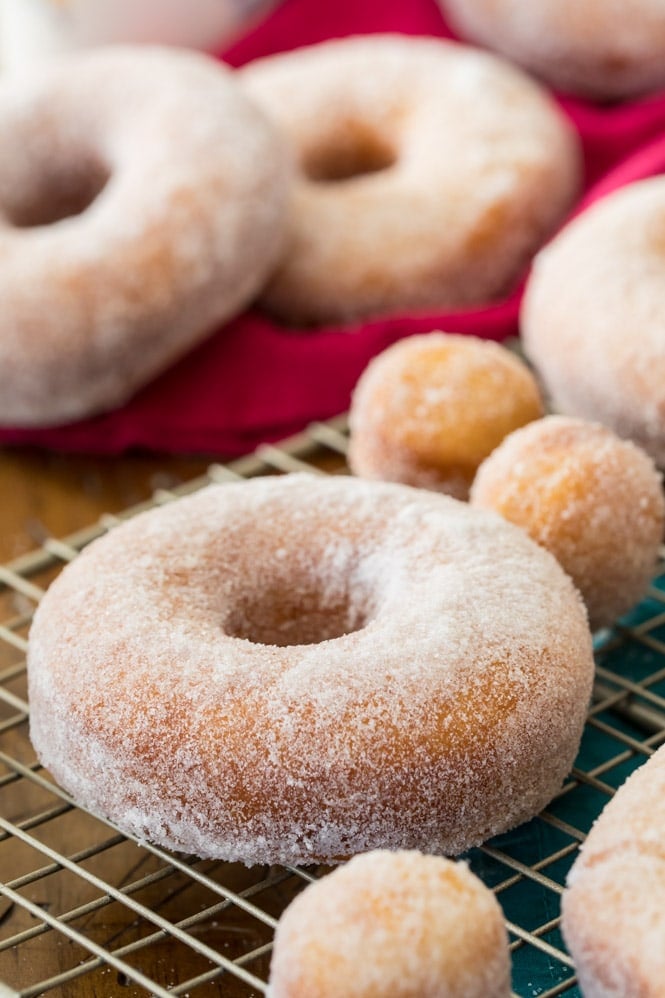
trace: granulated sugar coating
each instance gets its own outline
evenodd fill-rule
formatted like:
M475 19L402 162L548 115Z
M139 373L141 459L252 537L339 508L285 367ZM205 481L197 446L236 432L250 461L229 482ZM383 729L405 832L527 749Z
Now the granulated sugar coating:
M409 851L376 851L355 858L326 877L307 887L286 910L277 927L270 974L269 998L464 998L509 998L511 991L508 940L501 909L492 892L462 863Z
M175 849L252 864L332 861L374 848L411 848L455 854L532 816L551 799L571 766L581 733L592 680L591 640L581 599L555 560L511 524L447 498L392 484L297 475L218 486L134 518L85 550L49 589L34 618L28 658L32 741L44 765L84 805L109 817L128 833Z
M610 625L642 598L653 576L665 528L665 507L661 477L650 457L629 441L622 440L603 425L552 415L511 434L481 466L472 487L471 503L479 508L492 509L527 531L530 536L553 554L578 587L586 603L592 627Z
M665 22L663 0L541 0L524 4L516 0L438 0L450 23L463 39L495 50L539 77L554 88L598 100L620 100L665 87Z
M440 38L387 34L371 34L335 39L258 59L244 67L240 75L249 96L277 123L290 144L299 167L293 191L287 249L262 295L264 306L291 325L338 323L376 315L466 308L500 298L514 286L536 250L558 225L575 199L580 179L579 138L550 96L522 72L485 52Z
M240 91L232 74L214 59L190 52L149 46L112 46L78 53L0 87L0 302L0 424L20 426L54 425L117 406L248 304L259 290L283 249L292 163L280 135Z
M586 998L662 998L665 979L665 848L663 842L663 828L665 824L665 746L661 748L627 780L604 810L591 831L569 875L568 888L563 897L563 930Z
M660 467L665 467L665 356L663 271L665 200L665 177L661 176L627 185L598 201L567 225L535 259L521 310L521 331L525 352L539 374L555 409L561 413L604 423L622 437L631 439L649 453ZM658 15L664 22L662 6Z
M356 475L371 479L393 481L444 492L465 500L478 467L511 431L544 415L544 406L536 381L526 365L513 353L496 343L470 336L433 332L400 340L374 358L363 373L355 389L350 410L351 439L348 462Z

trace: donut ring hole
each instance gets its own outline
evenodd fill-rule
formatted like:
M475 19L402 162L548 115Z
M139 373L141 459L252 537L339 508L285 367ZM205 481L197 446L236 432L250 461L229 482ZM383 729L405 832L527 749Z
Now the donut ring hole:
M289 576L269 579L261 587L251 590L247 588L236 594L227 614L223 629L227 636L243 639L259 645L292 646L312 645L336 639L361 630L373 619L375 611L374 602L366 585L356 584L352 574L333 581L324 574L297 571Z
M303 156L303 170L309 180L322 183L343 182L354 178L387 170L396 163L398 156L396 148L390 143L385 135L381 135L363 122L346 123L344 128L322 138L310 148L305 150Z
M37 171L26 171L25 181L14 189L10 199L6 199L2 209L10 224L17 228L31 228L51 225L64 219L80 215L90 207L104 189L111 175L110 169L99 158L90 154L78 160L75 164L49 161Z

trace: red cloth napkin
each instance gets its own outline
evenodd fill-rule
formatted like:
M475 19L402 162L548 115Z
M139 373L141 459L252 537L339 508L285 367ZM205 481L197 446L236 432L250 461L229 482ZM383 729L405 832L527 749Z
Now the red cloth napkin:
M316 419L328 418L348 408L351 390L370 358L399 338L435 328L501 340L517 332L520 289L503 302L473 311L394 317L343 328L329 327L303 333L280 325L254 309L231 322L119 410L68 426L46 429L0 428L0 444L31 444L65 451L112 454L139 447L161 452L229 455L246 452L260 442L282 438ZM222 56L235 67L254 58L334 37L385 31L453 37L434 0L339 0L334 4L323 4L316 0L286 0L262 23ZM572 98L560 98L560 104L581 136L585 161L585 187L579 207L625 183L660 172L665 166L665 91L637 101L603 106Z

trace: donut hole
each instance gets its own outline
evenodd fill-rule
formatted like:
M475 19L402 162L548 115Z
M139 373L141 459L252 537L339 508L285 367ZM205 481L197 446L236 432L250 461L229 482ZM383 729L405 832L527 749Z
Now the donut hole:
M303 168L307 177L314 182L341 182L365 175L380 172L393 166L397 160L397 151L388 141L386 137L363 125L357 124L346 128L305 151L304 156Z
M90 207L104 189L110 177L110 171L106 165L97 159L90 157L74 165L51 162L47 168L32 173L27 183L14 190L10 203L3 204L5 216L15 228L31 228L51 225L64 219L80 215Z
M363 629L373 616L373 606L364 587L354 587L351 580L332 586L324 579L286 579L270 581L257 592L245 592L240 595L227 619L224 629L227 635L262 645L285 646L310 645L332 640Z

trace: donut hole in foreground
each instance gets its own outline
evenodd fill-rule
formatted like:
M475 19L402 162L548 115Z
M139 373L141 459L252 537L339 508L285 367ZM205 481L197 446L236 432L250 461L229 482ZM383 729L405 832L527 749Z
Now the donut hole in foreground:
M15 187L3 201L2 210L10 224L17 228L31 228L51 225L64 219L80 215L90 207L104 189L110 177L110 169L96 157L86 156L73 163L58 162L58 158L40 165L39 170L25 171L23 182Z
M311 645L338 638L362 630L375 615L375 602L366 585L356 583L352 574L333 582L323 574L296 572L290 576L268 579L254 591L245 590L237 594L227 614L223 629L226 635L262 645L285 646Z
M303 161L303 169L307 177L313 182L340 182L358 177L383 171L394 165L398 159L397 151L386 138L365 125L358 123L350 124L335 135L331 135L305 151Z

